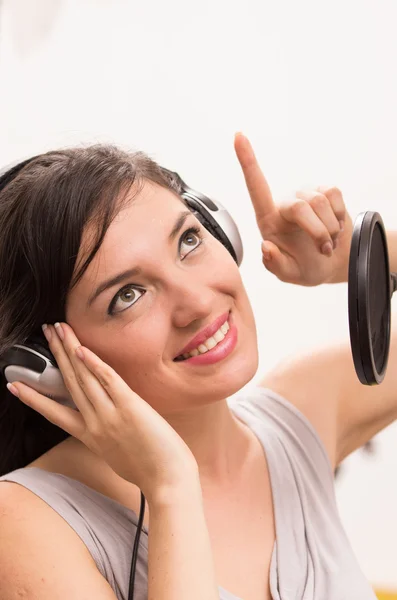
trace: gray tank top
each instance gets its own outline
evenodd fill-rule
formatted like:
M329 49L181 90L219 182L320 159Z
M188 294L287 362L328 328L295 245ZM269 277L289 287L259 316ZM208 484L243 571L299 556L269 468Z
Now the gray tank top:
M326 451L313 426L292 404L268 389L248 386L227 401L235 415L249 426L262 443L269 467L275 514L276 537L270 569L270 585L273 600L376 600L375 594L361 572L339 518L334 491L334 477ZM85 544L96 563L99 570L113 589L118 600L127 600L130 568L133 544L138 518L133 511L72 478L33 467L19 469L0 477L0 481L12 481L22 485L41 498L66 520ZM135 582L135 600L147 600L147 578L148 532L144 526L141 535ZM219 587L219 600L243 600L223 588ZM236 552L244 552L244 548L236 548Z

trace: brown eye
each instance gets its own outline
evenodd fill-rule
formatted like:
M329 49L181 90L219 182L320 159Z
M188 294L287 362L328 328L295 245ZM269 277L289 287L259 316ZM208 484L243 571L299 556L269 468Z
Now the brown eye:
M144 293L144 291L136 288L131 285L128 285L121 289L113 299L109 308L109 314L113 314L122 312L137 302Z
M119 297L120 298L122 302L127 302L127 303L133 300L136 294L135 290L131 288L126 288L128 289L123 290Z
M194 234L188 234L190 235L186 236L184 242L190 245L194 246L197 242L197 236Z
M191 252L198 247L202 243L202 239L200 235L200 230L197 228L191 228L185 232L181 237L179 250L181 251L182 245L186 244L188 251L184 253L183 258L184 258Z

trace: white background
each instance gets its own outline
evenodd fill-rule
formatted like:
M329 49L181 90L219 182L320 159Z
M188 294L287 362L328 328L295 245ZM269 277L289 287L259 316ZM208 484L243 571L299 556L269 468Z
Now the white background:
M242 271L257 318L261 358L258 377L286 355L342 338L348 341L347 288L345 284L308 289L281 283L262 267L259 232L233 149L234 131L242 130L250 137L277 200L305 185L335 184L341 188L353 218L363 210L379 210L388 228L397 228L397 177L396 4L391 0L202 0L198 2L183 0L3 0L0 24L0 164L51 148L84 142L109 141L145 151L167 167L178 170L189 184L225 203L239 223L246 251ZM377 455L371 460L358 453L347 460L338 491L341 514L364 572L373 583L397 587L397 428L392 426L377 438Z

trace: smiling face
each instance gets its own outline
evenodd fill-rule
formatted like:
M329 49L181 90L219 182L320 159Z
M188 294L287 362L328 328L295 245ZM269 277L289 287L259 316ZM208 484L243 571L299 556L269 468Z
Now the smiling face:
M200 223L175 194L155 184L146 182L139 193L119 213L108 229L102 245L80 281L69 293L66 308L66 320L73 328L81 344L86 346L117 371L130 387L159 413L165 415L226 398L241 389L255 374L258 363L256 330L252 310L236 264L227 250ZM200 359L174 360L196 335L228 312L231 328L223 345L230 344L229 353L218 350L218 359L200 364ZM103 285L125 272L124 276L105 290ZM88 228L83 237L81 255L89 240Z

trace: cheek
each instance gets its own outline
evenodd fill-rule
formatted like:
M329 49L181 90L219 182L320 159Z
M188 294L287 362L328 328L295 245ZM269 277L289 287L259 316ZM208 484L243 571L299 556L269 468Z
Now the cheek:
M110 366L130 385L131 380L136 381L140 379L146 379L153 370L157 368L162 359L165 341L162 339L160 328L156 326L148 327L142 326L136 329L133 327L123 327L123 329L106 333L98 330L97 335L90 335L90 342L88 347Z
M102 353L101 358L112 367L130 388L139 396L151 404L164 389L167 383L167 378L163 366L164 341L163 343L153 330L145 336L142 336L138 339L132 335L116 336L117 340L116 343L107 346ZM153 399L150 393L153 392Z

